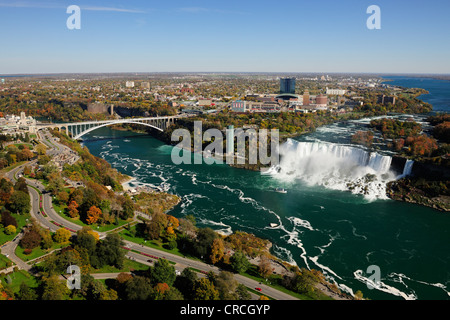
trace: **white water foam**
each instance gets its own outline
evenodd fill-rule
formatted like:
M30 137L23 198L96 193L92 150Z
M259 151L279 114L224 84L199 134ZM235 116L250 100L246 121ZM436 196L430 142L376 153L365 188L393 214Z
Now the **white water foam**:
M396 179L395 175L390 170L392 159L390 156L386 156L351 146L321 142L299 142L288 138L288 141L280 147L281 160L279 165L271 168L264 173L269 174L275 178L287 182L292 182L299 179L311 185L319 185L331 189L345 191L350 191L355 194L363 194L367 200L382 199L387 199L386 192L386 183Z
M300 219L301 218L295 217L288 217L290 218L286 218L290 221L296 226L300 226L307 229L311 231L315 231L315 230L311 225L309 221Z
M393 295L401 297L406 300L415 300L419 297L414 293L416 292L406 293L394 287L390 286L386 284L382 281L380 279L379 283L375 283L370 279L364 276L364 272L361 270L356 270L354 273L354 278L368 285L377 290ZM402 277L395 281L401 283L407 288L406 284L402 281Z

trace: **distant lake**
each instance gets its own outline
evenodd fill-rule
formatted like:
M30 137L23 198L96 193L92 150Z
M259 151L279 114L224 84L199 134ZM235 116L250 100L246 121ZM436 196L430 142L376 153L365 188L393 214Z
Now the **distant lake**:
M433 111L440 112L450 112L450 81L430 78L411 77L399 76L387 76L383 79L390 80L387 84L411 88L423 88L431 93L425 95L421 95L419 98L425 102L430 103L433 107Z

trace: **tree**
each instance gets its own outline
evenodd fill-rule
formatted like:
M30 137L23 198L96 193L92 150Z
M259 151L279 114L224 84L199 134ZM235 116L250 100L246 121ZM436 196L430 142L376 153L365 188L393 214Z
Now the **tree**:
M55 275L47 278L43 278L42 281L42 300L63 300L65 295L69 293L69 290L66 285L65 281L61 280Z
M170 242L176 239L176 235L174 230L172 226L169 226L166 228L165 235L166 240Z
M24 282L22 282L20 286L19 292L18 292L17 296L18 300L24 300L22 301L29 300L36 300L37 296L33 289L32 289Z
M179 224L179 220L175 217L170 215L167 215L167 218L169 226L170 226L174 229L177 229L178 228L180 223Z
M7 225L9 226L5 227L5 234L10 235L15 234L16 232L16 227L13 225Z
M101 292L98 300L105 301L118 300L118 292L113 289L108 289Z
M247 258L243 252L239 250L240 251L236 251L230 259L231 266L234 271L238 273L242 273L246 271L247 271L250 266L250 263Z
M69 202L70 202L74 201L77 205L77 209L79 205L79 204L83 203L83 192L81 189L77 188L77 189L72 190L69 196Z
M261 256L260 262L258 266L258 270L261 276L265 278L269 278L268 277L272 272L272 267L269 258L268 258L265 256Z
M31 152L28 148L24 148L20 154L21 154L21 158L26 160L30 160L34 156L33 152Z
M184 300L184 297L182 293L175 287L171 287L169 291L165 293L164 299L167 300Z
M157 283L153 289L153 299L156 300L162 300L164 299L166 294L170 291L170 287L165 283Z
M292 288L295 292L302 293L310 293L314 291L314 285L318 282L318 278L314 275L314 273L309 270L302 268L300 271L295 274L292 280Z
M14 191L14 185L9 181L4 178L3 177L0 181L0 205L4 205L9 203L9 200L11 196Z
M68 208L68 213L71 218L75 218L79 216L78 205L76 201L73 200L69 203Z
M144 234L147 239L152 240L158 239L160 235L161 229L158 223L156 223L152 221L145 223L144 228Z
M357 300L362 300L363 298L363 293L359 290L355 292L354 296L356 299Z
M181 292L186 299L191 300L193 299L194 295L194 287L195 283L198 279L198 277L196 273L189 268L185 268L182 272L180 276L177 277L175 282L174 284Z
M65 183L61 176L59 175L59 171L58 174L53 173L47 176L48 184L46 188L46 190L52 194L52 195L56 196L59 192L63 191L63 190Z
M122 210L120 213L120 215L121 219L126 220L133 217L134 215L134 205L133 200L132 200L128 197L126 197L122 205Z
M56 232L54 236L55 241L60 244L66 243L69 242L71 235L70 231L64 228L59 228Z
M21 177L17 180L17 181L14 186L14 189L17 191L21 191L27 194L28 194L28 189L27 184L25 178Z
M82 229L77 231L77 234L75 242L76 246L86 249L89 255L90 256L94 255L96 248L97 241L94 235L92 230L88 227L83 227Z
M66 204L67 203L69 198L69 194L67 192L63 190L63 191L58 192L57 197L58 198L58 202L62 204Z
M198 280L197 280L194 285L194 300L219 300L219 293L212 282L206 278L202 278Z
M125 293L127 300L147 300L153 291L150 281L148 278L140 276L136 276L129 280L125 284Z
M31 167L27 165L28 166L24 166L23 173L25 176L29 176L31 173Z
M40 235L36 230L32 229L26 232L20 241L20 246L25 249L33 249L39 246L41 242L42 239Z
M373 137L373 133L370 131L357 131L352 137L351 139L353 143L358 144L365 145L363 146L369 147L372 145L374 136Z
M251 296L249 292L248 291L246 286L240 283L236 289L236 293L238 297L239 300L250 300L251 298Z
M0 222L3 226L7 226L12 225L17 228L17 223L16 219L12 216L10 212L5 210L6 211L1 212L1 218Z
M102 214L102 211L98 208L96 206L92 206L88 211L87 213L86 222L89 224L93 224L97 222Z
M82 201L80 206L80 210L83 215L85 215L89 209L93 206L97 207L98 208L101 201L99 197L92 188L86 188L84 189L83 190L83 194ZM81 203L78 200L77 203Z
M229 272L225 271L221 271L217 277L215 279L214 284L219 293L220 300L237 300L238 298L236 291L237 288L239 283L234 278L233 274Z
M40 143L35 147L36 152L40 155L45 155L47 148L44 144Z
M41 244L41 248L45 250L51 248L53 245L53 241L52 236L49 229L44 229L40 231L40 234L42 238Z
M211 247L210 259L212 264L215 264L222 260L222 259L224 255L225 249L223 240L221 238L217 238L215 239L214 239L212 244Z
M172 286L176 278L175 268L170 264L168 260L160 258L155 264L153 268L150 269L150 276L151 282L156 284L159 283L165 283L170 286Z
M11 196L9 200L8 209L12 212L14 212L20 214L24 214L29 212L31 207L29 194L21 191L16 190Z
M204 229L200 229L197 235L196 240L194 243L194 250L197 256L201 257L205 257L209 253L211 246L213 242L218 236L216 232L210 228L202 228Z
M106 264L110 266L114 266L120 269L123 267L126 251L126 250L122 248L123 244L122 240L118 234L108 234L105 239L98 244L95 254L91 258L91 263L94 267L99 268Z

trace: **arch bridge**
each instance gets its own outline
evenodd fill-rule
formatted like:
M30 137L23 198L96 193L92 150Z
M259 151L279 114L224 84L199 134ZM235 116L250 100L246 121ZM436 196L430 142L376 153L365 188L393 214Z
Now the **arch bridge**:
M48 129L57 129L61 131L65 129L67 136L70 133L73 139L79 139L86 134L95 130L102 127L119 124L137 124L147 126L155 129L162 132L167 129L170 125L174 124L177 119L182 118L187 116L167 116L163 117L157 117L135 118L117 119L113 120L80 122L51 124L37 125L36 128L37 130Z

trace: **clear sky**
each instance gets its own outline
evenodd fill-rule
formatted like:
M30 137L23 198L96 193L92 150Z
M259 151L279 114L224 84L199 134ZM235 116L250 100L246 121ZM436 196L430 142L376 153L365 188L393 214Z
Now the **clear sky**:
M279 1L253 0L179 0L173 1L151 0L82 0L0 0L0 74L31 73L141 72L320 72L435 73L450 74L450 1L446 0L283 0ZM69 30L65 24L69 16L66 12L68 5L78 5L81 9L81 30ZM370 15L365 12L370 5L378 5L381 10L381 30L369 30L365 24Z

